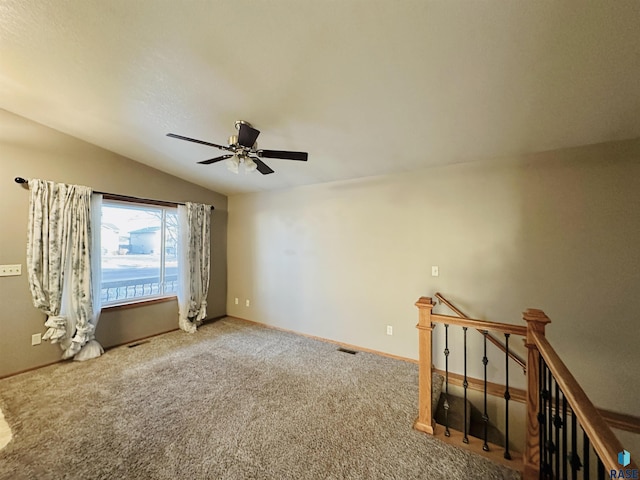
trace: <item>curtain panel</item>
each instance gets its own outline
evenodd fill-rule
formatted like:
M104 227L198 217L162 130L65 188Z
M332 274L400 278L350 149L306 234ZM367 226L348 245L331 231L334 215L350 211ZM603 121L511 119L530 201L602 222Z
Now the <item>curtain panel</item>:
M209 287L210 265L210 228L211 206L187 202L184 206L178 205L178 218L180 235L178 245L178 264L179 284L178 288L179 326L182 330L191 333L195 332L198 326L206 316L207 298Z
M27 255L27 270L34 306L48 316L45 325L48 329L42 338L61 345L64 359L76 356L84 346L91 342L92 355L84 354L82 360L102 354L102 347L93 339L98 316L94 310L93 287L101 279L92 277L92 249L100 233L99 216L96 229L92 232L92 191L89 187L50 182L37 179L29 180L30 198ZM94 253L99 257L100 251Z

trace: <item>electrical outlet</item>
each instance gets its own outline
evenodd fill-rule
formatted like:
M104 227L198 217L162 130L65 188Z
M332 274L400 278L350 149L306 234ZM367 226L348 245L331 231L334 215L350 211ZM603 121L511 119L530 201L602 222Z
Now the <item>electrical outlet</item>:
M439 267L437 266L432 266L432 276L436 277L439 276Z
M17 264L13 265L0 265L0 276L17 276L21 275L21 264Z
M391 325L387 325L386 329L387 329L386 331L387 335L393 335L393 327Z
M246 299L245 304L246 307L250 307L250 300L248 299Z
M36 333L38 334L33 334L31 337L31 345L33 346L41 344L41 333Z
M239 298L237 297L235 297L235 305L238 305L239 303Z

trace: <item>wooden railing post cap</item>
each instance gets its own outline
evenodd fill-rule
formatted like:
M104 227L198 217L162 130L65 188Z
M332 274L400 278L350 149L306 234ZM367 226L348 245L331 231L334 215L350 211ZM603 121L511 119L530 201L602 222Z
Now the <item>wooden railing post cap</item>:
M419 308L427 308L431 307L431 309L434 305L434 304L431 297L424 297L424 296L419 298L419 300L414 304Z
M523 319L528 322L534 322L546 324L552 322L545 313L545 312L539 309L528 308L523 314Z

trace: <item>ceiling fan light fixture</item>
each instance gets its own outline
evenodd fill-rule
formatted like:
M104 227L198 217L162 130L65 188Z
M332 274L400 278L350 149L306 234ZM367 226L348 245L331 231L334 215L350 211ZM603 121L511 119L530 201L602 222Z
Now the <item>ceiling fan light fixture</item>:
M250 173L256 170L257 169L257 165L251 158L247 157L245 157L244 162L244 169L245 173Z
M240 160L237 156L234 155L234 156L225 161L228 170L236 174L240 173L239 172L239 168Z

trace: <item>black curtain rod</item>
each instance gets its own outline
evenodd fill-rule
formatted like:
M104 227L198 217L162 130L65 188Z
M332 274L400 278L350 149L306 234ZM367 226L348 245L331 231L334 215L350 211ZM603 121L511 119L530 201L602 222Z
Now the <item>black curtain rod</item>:
M127 196L116 194L106 192L94 191L94 193L101 194L111 200L118 200L134 202L151 204L152 205L167 206L186 205L181 202L176 202L162 201L151 199L147 199L136 197ZM28 180L21 177L17 177L13 180L19 184L28 184ZM215 210L215 207L211 205L211 210Z

